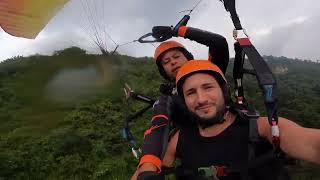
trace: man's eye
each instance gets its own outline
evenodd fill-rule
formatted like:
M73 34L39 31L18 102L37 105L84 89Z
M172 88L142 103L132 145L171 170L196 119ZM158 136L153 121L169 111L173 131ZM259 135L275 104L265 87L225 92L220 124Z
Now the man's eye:
M176 55L178 56L174 56L175 59L180 58L180 55Z
M196 93L193 91L188 91L187 93L186 91L186 96L190 96Z
M212 90L216 87L214 86L205 86L204 89L207 90Z
M162 61L162 64L165 64L169 63L169 60L166 60Z

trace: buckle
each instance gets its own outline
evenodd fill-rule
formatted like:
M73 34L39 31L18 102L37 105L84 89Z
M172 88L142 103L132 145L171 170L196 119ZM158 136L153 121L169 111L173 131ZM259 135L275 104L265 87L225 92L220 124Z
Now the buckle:
M132 153L136 159L139 159L142 153L141 149L140 148L134 149L136 148L131 148L132 152Z
M256 118L260 117L260 115L258 111L254 110L249 110L247 111L243 111L244 115L248 118Z
M238 38L249 38L249 37L245 29L238 30L234 29L233 32L233 36L236 41Z

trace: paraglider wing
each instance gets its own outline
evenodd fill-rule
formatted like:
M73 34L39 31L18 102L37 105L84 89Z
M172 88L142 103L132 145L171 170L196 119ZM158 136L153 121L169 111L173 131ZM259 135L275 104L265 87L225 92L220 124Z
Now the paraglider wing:
M13 36L34 39L45 26L49 21L69 0L0 0L0 25L3 30L9 34Z

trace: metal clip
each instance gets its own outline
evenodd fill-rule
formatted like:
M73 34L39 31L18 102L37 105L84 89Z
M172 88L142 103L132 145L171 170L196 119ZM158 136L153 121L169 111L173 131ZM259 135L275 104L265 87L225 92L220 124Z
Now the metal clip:
M129 99L132 95L134 92L131 88L127 83L125 83L125 87L123 88L125 95L126 99Z
M142 153L141 149L140 148L136 149L133 148L131 149L133 154L136 159L139 159Z
M245 29L238 30L234 29L233 32L233 36L236 41L238 38L249 38L249 37Z

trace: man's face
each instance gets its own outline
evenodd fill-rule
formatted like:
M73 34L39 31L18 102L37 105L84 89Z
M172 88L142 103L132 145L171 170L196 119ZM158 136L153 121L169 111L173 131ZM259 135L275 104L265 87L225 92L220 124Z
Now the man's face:
M184 83L182 87L186 105L190 112L196 116L202 121L212 121L222 114L223 119L223 114L225 107L223 93L218 83L214 77L208 74L204 73L196 73L187 78Z
M171 79L175 79L176 76L178 71L182 65L186 63L188 60L180 50L174 49L166 52L163 56L161 60L161 64L163 67L166 73Z

